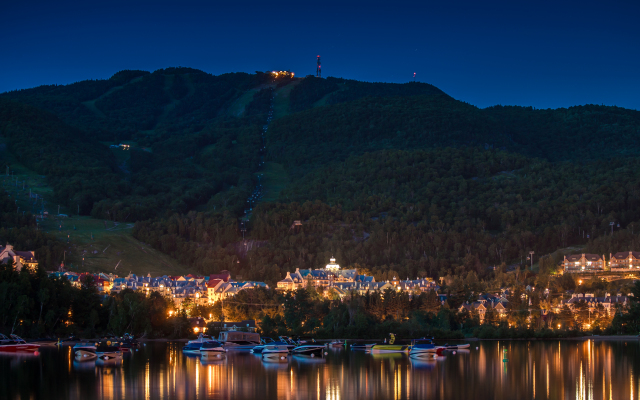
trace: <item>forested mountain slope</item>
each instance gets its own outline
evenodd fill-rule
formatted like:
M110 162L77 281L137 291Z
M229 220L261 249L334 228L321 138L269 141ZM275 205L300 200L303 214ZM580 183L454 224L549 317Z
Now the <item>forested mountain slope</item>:
M123 71L106 80L87 81L65 86L49 86L0 94L0 134L20 161L49 180L57 200L99 218L136 222L134 236L205 274L226 268L247 278L274 280L296 267L321 267L332 253L345 265L369 269L382 279L390 275L446 274L459 268L485 274L488 266L522 261L531 249L541 254L571 245L614 250L634 242L634 234L618 236L617 242L605 240L611 220L625 233L639 223L640 179L640 112L620 108L590 105L553 110L498 106L481 109L452 98L431 85L370 83L332 78L278 79L267 73L213 75L187 68L172 68L153 72ZM260 202L248 215L248 243L242 244L238 221L260 188L264 162L278 166L288 182L277 203ZM288 103L289 114L272 120L274 100L283 87L289 95L276 100ZM109 149L126 139L132 150ZM302 220L302 227L292 227L293 220Z

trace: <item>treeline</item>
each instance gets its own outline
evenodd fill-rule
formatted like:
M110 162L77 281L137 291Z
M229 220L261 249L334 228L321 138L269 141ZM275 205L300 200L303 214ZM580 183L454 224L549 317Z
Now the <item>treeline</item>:
M99 295L91 278L84 281L81 288L75 287L65 278L49 278L43 268L39 268L34 273L24 269L17 273L13 268L13 262L6 264L0 264L0 332L8 335L12 333L23 337L32 338L46 337L63 338L75 335L84 338L94 338L100 336L121 336L125 333L150 337L184 337L192 334L189 328L186 312L177 313L175 318L169 318L169 311L174 311L173 303L156 292L147 297L144 293L125 290L115 295L104 298Z
M453 99L446 95L434 93L430 95L397 97L368 97L349 102L318 107L290 115L274 121L270 129L267 146L269 158L286 166L290 174L297 175L319 166L343 161L350 156L386 149L420 149L451 146L477 146L487 148L499 148L556 162L571 160L580 162L597 159L610 159L637 156L639 148L640 112L621 108L590 105L552 110L537 110L521 107L497 107L481 109ZM303 88L303 82L294 89Z
M351 294L341 300L330 288L325 294L313 287L283 293L265 289L245 290L224 303L218 302L213 306L214 320L236 321L254 319L261 321L262 334L267 336L294 335L321 338L384 338L392 331L400 338L412 338L426 336L440 338L458 338L473 336L484 338L549 337L562 337L582 334L586 331L608 334L631 332L637 329L637 322L629 323L640 310L640 305L636 297L632 297L628 309L616 308L609 314L601 304L590 313L588 304L583 301L576 303L572 312L566 305L557 313L551 311L556 301L546 297L534 278L528 278L513 286L507 297L506 311L501 313L489 306L483 318L474 310L460 309L461 304L468 301L466 296L473 297L472 291L467 291L475 285L481 286L492 282L467 281L458 287L459 282L442 288L449 296L443 305L434 291L413 293L412 297L406 292L389 289L382 293ZM526 291L523 286L528 283L536 286L539 291ZM640 295L640 284L636 284L633 290L636 295Z

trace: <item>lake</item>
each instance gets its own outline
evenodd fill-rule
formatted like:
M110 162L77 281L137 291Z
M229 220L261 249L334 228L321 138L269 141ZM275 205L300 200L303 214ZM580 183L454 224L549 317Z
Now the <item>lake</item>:
M374 355L342 348L329 348L324 358L291 357L288 361L280 363L263 362L257 354L229 352L227 358L207 364L196 357L183 355L180 349L185 343L171 342L144 343L137 352L125 356L120 364L98 365L94 362L74 362L71 347L42 347L39 356L0 355L0 398L9 399L309 399L586 399L640 399L640 345L637 340L603 341L489 341L471 342L471 349L445 353L443 357L427 361L416 361L403 354ZM508 361L503 363L503 351L506 347Z

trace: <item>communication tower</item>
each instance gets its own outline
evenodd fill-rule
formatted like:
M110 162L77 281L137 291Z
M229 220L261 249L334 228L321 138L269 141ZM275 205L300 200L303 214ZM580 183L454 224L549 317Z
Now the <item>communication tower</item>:
M319 54L317 57L317 66L316 77L321 77L321 59Z

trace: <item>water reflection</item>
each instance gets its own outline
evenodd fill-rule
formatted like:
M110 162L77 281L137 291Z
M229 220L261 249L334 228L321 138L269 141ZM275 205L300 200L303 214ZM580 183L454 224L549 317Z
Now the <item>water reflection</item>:
M442 358L412 359L403 354L385 354L375 355L332 348L325 358L294 356L284 361L266 363L258 356L247 353L228 353L227 357L208 359L183 355L180 350L182 343L150 343L119 361L76 362L68 347L42 349L40 357L0 355L0 398L141 399L344 399L572 399L580 400L607 399L640 399L638 375L640 345L635 341L561 341L545 342L503 341L474 343L469 351L448 352Z

